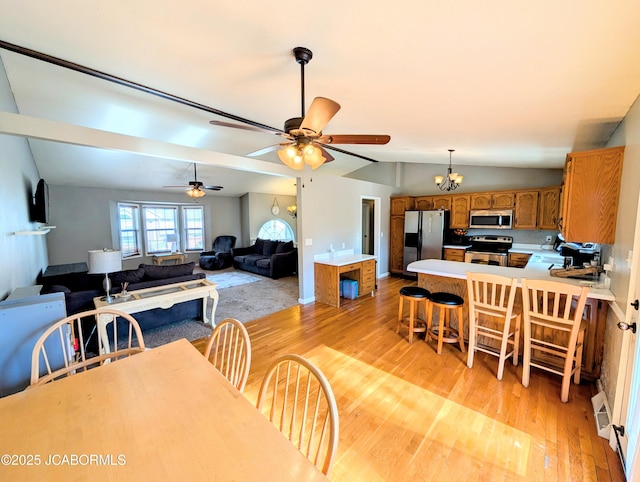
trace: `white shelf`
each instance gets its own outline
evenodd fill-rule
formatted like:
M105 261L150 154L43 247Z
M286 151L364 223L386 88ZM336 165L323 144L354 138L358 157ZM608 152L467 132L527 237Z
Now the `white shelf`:
M51 229L55 229L56 227L57 226L44 225L39 227L39 228L35 230L31 230L17 231L13 233L13 234L17 236L20 235L44 235L49 233Z

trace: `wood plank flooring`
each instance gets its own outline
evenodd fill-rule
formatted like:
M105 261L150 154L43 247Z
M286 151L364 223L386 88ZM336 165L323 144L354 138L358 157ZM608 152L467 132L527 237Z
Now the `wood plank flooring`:
M455 345L445 345L441 356L436 355L434 342L426 344L422 335L410 345L404 330L396 334L398 290L411 282L392 277L379 280L376 296L344 301L340 309L319 303L293 307L246 324L252 343L252 364L245 395L254 405L262 378L270 361L281 353L298 353L311 359L327 376L337 399L340 419L340 436L337 456L329 478L335 481L409 481L424 480L469 481L623 481L624 477L616 456L605 440L597 435L590 398L596 389L590 384L571 385L569 403L560 402L560 377L533 369L529 389L521 385L521 366L514 367L508 360L502 382L496 379L497 358L481 353L476 354L472 370L466 367L466 356ZM197 340L193 344L203 352L207 340Z

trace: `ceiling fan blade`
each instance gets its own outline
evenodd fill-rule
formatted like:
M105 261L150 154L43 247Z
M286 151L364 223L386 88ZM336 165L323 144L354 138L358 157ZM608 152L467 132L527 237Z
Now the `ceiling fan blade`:
M282 130L265 126L245 125L232 123L224 121L212 120L208 122L212 125L246 130L255 132L268 133L283 134L284 132Z
M278 144L263 148L264 149L257 150L246 154L246 156L251 157L255 157L263 155L274 151L277 150L286 145L290 145L287 143L285 144Z
M224 189L223 188L223 186L202 186L200 187L208 190L217 191Z
M318 135L327 124L340 109L340 105L334 101L323 97L316 97L313 101L299 129L303 129L310 130Z
M365 156L355 153L341 149L331 145L321 143L316 141L315 144L318 144L327 149L356 157L372 162L376 163L379 162L378 160Z
M326 144L361 144L382 145L387 144L390 140L390 135L323 135L320 139L320 141Z
M166 188L188 188L192 186L184 185L166 185L161 187Z

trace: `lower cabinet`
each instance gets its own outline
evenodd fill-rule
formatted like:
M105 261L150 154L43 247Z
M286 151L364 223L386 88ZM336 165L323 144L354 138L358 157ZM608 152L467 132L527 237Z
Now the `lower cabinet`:
M389 268L392 274L402 274L403 272L404 235L404 215L401 216L393 215L390 221L390 243L389 262L390 264Z
M511 267L524 268L528 262L532 254L518 253L508 253L508 266Z
M464 260L466 249L458 248L444 248L444 260L451 261L464 262Z

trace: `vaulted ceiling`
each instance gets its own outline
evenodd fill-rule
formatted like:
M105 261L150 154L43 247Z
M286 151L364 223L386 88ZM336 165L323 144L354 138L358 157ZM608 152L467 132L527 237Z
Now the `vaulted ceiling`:
M331 134L390 134L391 142L384 146L340 145L344 149L384 162L446 164L449 148L454 148L456 165L535 167L562 167L566 152L603 147L640 92L640 1L569 0L524 3L502 0L471 3L445 1L327 1L311 3L191 0L181 1L89 2L78 0L1 0L0 39L280 129L286 119L300 115L300 68L292 56L292 47L303 46L313 50L313 60L305 67L307 108L315 96L329 97L343 106L324 131ZM292 193L294 172L280 164L275 151L255 159L245 154L282 141L275 135L210 125L208 121L229 119L1 49L0 53L21 118L0 112L0 132L28 136L39 173L51 184L160 190L165 185L183 184L192 179L192 162L199 162L198 180L226 186L218 195L238 195L248 191ZM332 151L336 160L319 169L340 176L369 165L368 161Z

